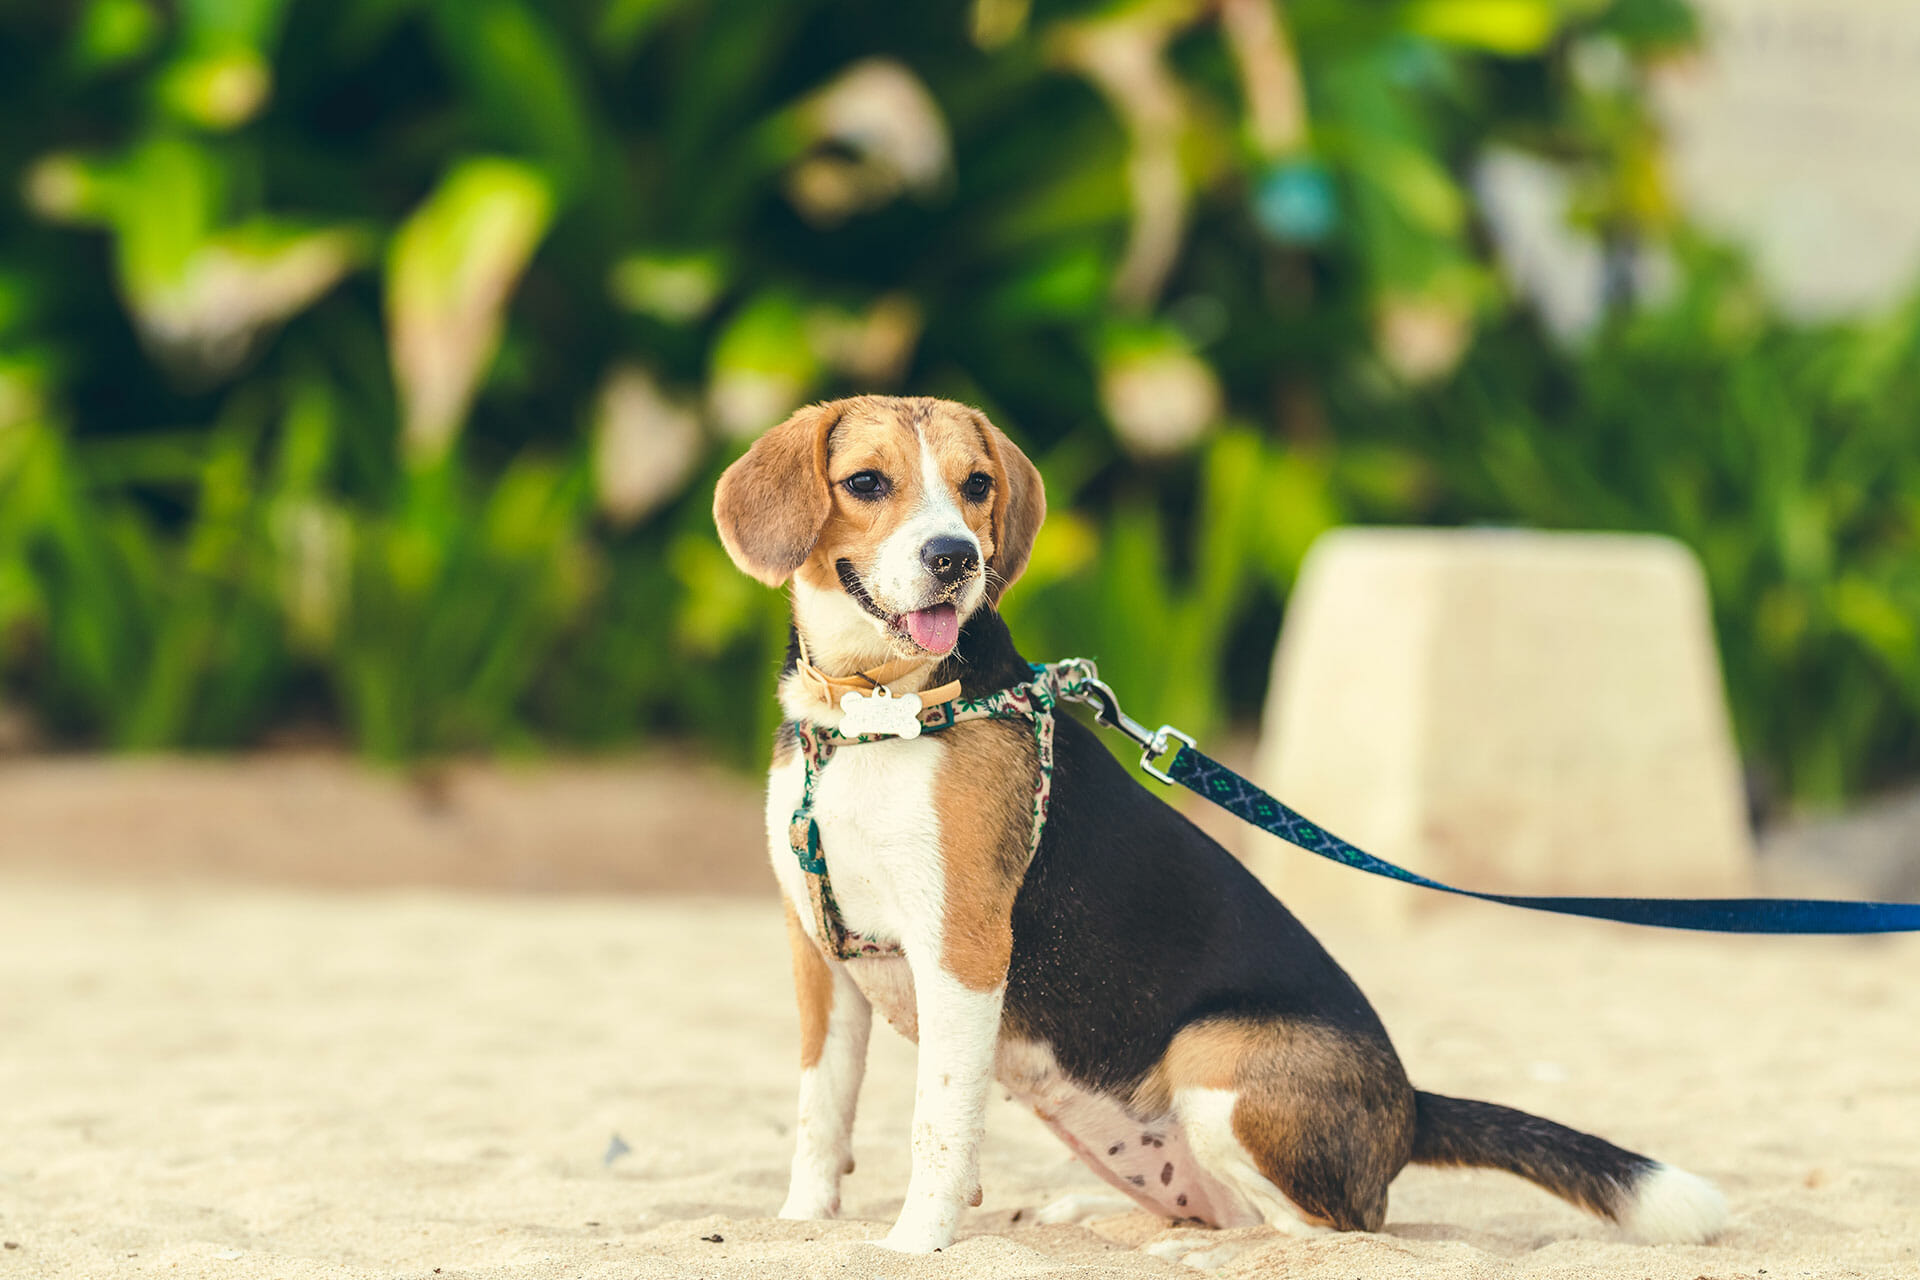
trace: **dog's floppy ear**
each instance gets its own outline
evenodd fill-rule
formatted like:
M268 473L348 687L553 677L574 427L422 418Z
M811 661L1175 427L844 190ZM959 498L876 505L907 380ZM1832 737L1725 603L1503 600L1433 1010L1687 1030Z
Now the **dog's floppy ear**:
M1006 435L976 411L976 420L999 472L1001 483L996 486L993 510L993 552L989 559L988 593L990 601L996 604L1007 589L1018 579L1026 567L1037 531L1045 518L1046 504L1043 482L1036 467Z
M781 586L807 560L832 510L827 473L827 440L843 409L838 402L805 407L760 437L747 453L726 469L715 490L714 518L722 543L737 568L769 586Z

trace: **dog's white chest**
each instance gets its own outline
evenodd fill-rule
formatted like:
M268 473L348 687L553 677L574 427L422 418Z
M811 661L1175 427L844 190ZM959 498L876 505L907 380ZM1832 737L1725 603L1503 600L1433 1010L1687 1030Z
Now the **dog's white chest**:
M874 939L903 940L911 935L938 937L944 903L944 873L935 790L943 749L937 741L923 738L841 746L828 760L816 778L812 811L835 900L847 929ZM807 882L788 841L789 825L802 800L805 764L797 757L771 774L768 803L769 855L782 887L804 921L812 920Z

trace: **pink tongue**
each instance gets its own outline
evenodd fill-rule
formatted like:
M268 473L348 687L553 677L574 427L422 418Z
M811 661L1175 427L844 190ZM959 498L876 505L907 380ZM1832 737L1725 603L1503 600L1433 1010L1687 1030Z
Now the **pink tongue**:
M952 604L940 604L932 608L914 611L903 616L909 634L918 646L933 653L944 654L952 650L957 642L958 634L957 612Z

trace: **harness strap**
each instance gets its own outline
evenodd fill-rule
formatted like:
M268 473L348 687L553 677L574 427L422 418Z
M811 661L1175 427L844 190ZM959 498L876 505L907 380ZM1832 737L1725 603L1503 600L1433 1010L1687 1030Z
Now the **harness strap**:
M1027 852L1029 865L1039 846L1047 817L1054 760L1055 710L1062 696L1073 696L1091 672L1091 665L1077 659L1033 668L1031 680L977 699L959 699L951 693L932 702L922 693L921 734L940 732L967 721L983 719L1023 719L1031 724L1036 752L1036 771ZM830 953L842 959L898 955L902 950L897 940L875 938L847 929L835 900L813 810L818 779L835 752L842 747L890 741L891 735L842 735L838 731L803 720L792 722L805 766L801 800L788 827L790 848L807 880L817 936ZM957 694L959 681L950 685Z

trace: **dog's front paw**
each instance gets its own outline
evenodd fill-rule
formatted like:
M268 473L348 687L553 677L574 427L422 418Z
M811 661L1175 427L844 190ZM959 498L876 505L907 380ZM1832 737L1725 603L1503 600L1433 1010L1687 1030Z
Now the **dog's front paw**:
M805 1188L793 1186L777 1217L786 1220L823 1220L836 1218L840 1211L840 1199L837 1192L818 1188Z
M956 1215L931 1211L920 1212L904 1211L890 1232L878 1245L883 1248L896 1252L910 1254L925 1254L944 1248L953 1242L956 1232Z
M886 1237L877 1243L880 1248L903 1254L922 1255L941 1250L952 1242L952 1232L902 1231L897 1225Z

